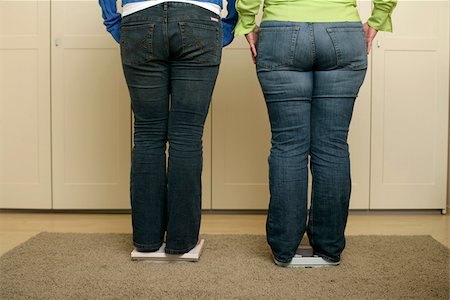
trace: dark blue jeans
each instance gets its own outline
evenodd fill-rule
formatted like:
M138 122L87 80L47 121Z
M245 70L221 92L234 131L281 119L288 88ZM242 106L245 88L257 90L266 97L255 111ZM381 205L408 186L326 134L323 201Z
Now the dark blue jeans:
M141 251L156 251L166 241L165 252L173 254L181 254L189 251L197 244L201 217L202 134L221 60L222 42L222 29L218 15L195 5L184 3L169 2L157 5L125 17L122 22L120 43L123 68L131 99L134 116L134 143L130 179L130 192L132 212L133 240L135 246ZM166 143L169 143L168 164L166 167Z
M318 23L302 23L271 21L262 22L258 45L257 72L267 105L272 130L272 144L269 161L270 202L266 228L268 242L276 259L281 262L290 262L305 232L307 232L311 245L317 254L332 261L338 261L345 246L344 232L347 220L351 187L349 152L347 139L354 103L365 76L367 65L367 52L362 24L358 22ZM309 217L307 222L308 157L312 175L312 196Z

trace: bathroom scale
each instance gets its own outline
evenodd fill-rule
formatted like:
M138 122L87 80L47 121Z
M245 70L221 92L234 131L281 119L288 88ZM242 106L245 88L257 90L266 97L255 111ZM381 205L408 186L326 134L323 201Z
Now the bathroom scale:
M131 252L131 260L150 262L194 262L199 261L202 251L204 244L204 239L201 239L198 243L193 249L186 253L182 254L168 254L164 252L165 246L164 242L158 251L152 252L140 252L135 249Z
M320 267L326 267L339 265L339 262L334 262L328 261L317 255L315 255L313 250L311 246L300 245L296 252L296 254L288 266L291 267L303 267L307 268Z

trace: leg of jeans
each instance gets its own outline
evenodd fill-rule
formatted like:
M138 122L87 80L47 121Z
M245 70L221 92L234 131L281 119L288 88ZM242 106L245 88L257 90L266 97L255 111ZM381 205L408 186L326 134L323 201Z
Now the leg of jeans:
M218 70L218 66L201 68L195 65L190 68L172 66L172 91L171 106L169 118L169 155L168 178L168 226L166 251L172 253L183 253L188 251L196 245L200 228L201 212L201 192L202 156L202 138L205 120L208 112L211 96Z
M307 214L308 158L310 143L310 115L313 80L311 69L314 60L313 53L312 33L308 24L276 21L264 21L261 25L260 37L258 42L257 73L264 95L268 110L272 134L272 145L269 158L269 172L270 202L266 225L267 240L272 250L272 254L277 261L284 263L290 262L294 256L305 231Z
M265 97L268 110L272 134L272 145L269 158L269 169L270 201L266 227L268 242L276 259L281 262L290 262L298 247L305 231L307 211L308 159L310 136L310 113L311 103L310 99L312 86L312 72L284 71L259 71L258 75Z
M174 57L171 63L171 105L169 115L168 131L169 147L168 178L168 220L166 253L177 254L186 253L197 245L201 219L201 196L202 188L201 184L202 166L202 140L204 125L208 112L212 94L218 73L221 53L221 48L218 42L222 37L222 32L219 24L210 24L212 12L187 4L170 3L169 8L169 26L171 49ZM196 16L199 20L182 19ZM170 16L177 20L170 24Z
M311 153L312 195L308 227L308 234L310 242L316 253L333 261L339 261L341 253L345 246L345 240L344 233L347 220L351 188L350 166L349 151L347 141L349 127L352 115L355 97L341 96L330 96L324 97L314 96L311 105ZM352 71L333 70L329 71L315 72L315 87L319 94L331 86L349 86L349 89L354 89L356 94L362 79L366 70Z
M331 22L329 23L314 23L313 27L316 47L316 61L314 69L314 85L311 109L311 141L310 158L312 178L312 197L307 231L310 242L316 253L332 261L338 261L345 246L345 238L344 233L347 220L351 188L350 163L347 139L355 99L365 76L367 65L367 50L365 44L365 36L361 22Z
M164 238L166 227L166 159L165 153L167 137L168 103L167 83L164 79L158 82L157 78L166 76L148 76L148 80L155 88L133 88L132 101L134 116L134 143L130 179L133 233L133 238L135 246L142 249L155 250L159 248Z
M135 246L140 249L148 251L157 250L162 244L166 228L166 162L165 151L167 139L169 80L169 66L164 57L164 44L162 24L148 20L144 20L145 14L151 13L151 9L137 13L138 15L127 18L122 27L121 52L124 72L130 94L134 116L134 143L132 155L130 178L130 193L132 212L133 240ZM160 49L156 54L151 50L156 47Z
M347 218L351 186L349 157L347 141L348 128L353 108L354 98L314 98L312 102L311 115L311 161L312 183L312 195L308 228L309 240L315 251L335 261L339 261L339 256L345 246L344 231Z

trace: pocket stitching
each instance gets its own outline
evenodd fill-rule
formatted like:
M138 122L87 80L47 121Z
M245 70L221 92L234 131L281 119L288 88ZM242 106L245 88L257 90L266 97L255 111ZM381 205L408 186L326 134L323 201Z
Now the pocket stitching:
M131 25L121 26L121 38L120 42L121 48L122 60L124 64L138 64L146 62L150 60L153 53L153 40L154 30L155 24L140 24L138 25ZM126 32L138 30L143 28L148 29L142 40L136 42L133 44L137 44L145 49L146 49L146 53L140 57L136 55L124 55L125 49L130 49L129 45L126 41L124 37L127 36Z
M332 41L333 45L335 49L336 59L336 63L338 67L345 67L344 63L343 65L342 53L335 33L338 32L360 32L364 33L364 32L363 28L355 27L351 27L347 28L327 28L326 30ZM361 69L367 68L367 62L363 62L363 63L357 65L351 66L349 66L349 68L355 70L360 70L362 66L363 68ZM367 53L367 47L365 47L365 53ZM364 40L364 45L365 43L365 38Z
M195 23L179 22L179 25L181 33L182 44L183 52L186 51L187 45L186 39L185 35L189 35L194 43L205 52L206 47L205 47L204 43L193 34L186 32L186 27L208 30L212 32L215 31L215 37L213 49L212 49L214 54L210 55L214 57L214 63L220 62L220 53L216 53L220 50L219 47L219 27L202 24ZM204 59L193 59L193 61L202 62L210 62L205 56Z
M258 60L258 55L257 58L257 67L263 67L261 68L271 69L283 67L287 67L293 65L294 61L295 54L295 50L298 36L300 30L300 26L281 26L277 27L263 27L259 30L261 30L260 34L265 31L267 32L267 31L271 32L281 30L291 30L292 32L292 37L290 43L291 43L287 62L277 64L267 65ZM259 43L261 39L262 35L260 35L260 40L258 41L257 50L259 47Z

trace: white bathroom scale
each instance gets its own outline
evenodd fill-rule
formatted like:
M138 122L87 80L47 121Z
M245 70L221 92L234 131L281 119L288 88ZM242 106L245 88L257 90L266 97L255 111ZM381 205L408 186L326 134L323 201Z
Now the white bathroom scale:
M304 245L300 245L296 252L296 254L293 258L289 265L291 267L303 267L308 268L323 267L327 267L339 265L339 261L338 263L328 261L319 256L314 254L312 247Z
M204 239L201 239L198 243L193 249L186 253L182 254L168 254L164 252L165 247L165 243L163 243L160 249L154 252L140 252L135 249L131 252L131 259L136 260L148 262L184 262L182 261L190 262L194 262L198 261L201 255L204 244Z
M335 266L339 265L339 262L332 262L328 261L317 255L315 255L313 249L308 245L301 245L297 250L295 255L289 263L285 263L279 262L274 259L275 264L284 267L299 267L307 268L328 267Z

